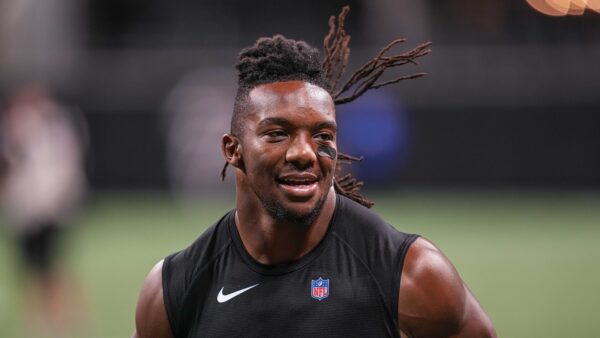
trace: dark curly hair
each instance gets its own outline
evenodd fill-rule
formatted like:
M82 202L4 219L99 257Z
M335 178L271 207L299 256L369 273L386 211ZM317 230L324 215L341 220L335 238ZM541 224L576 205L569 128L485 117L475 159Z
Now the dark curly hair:
M235 66L239 73L239 86L253 87L259 84L285 80L304 80L321 86L325 85L321 63L321 56L319 50L309 45L305 42L288 39L281 35L276 35L271 38L265 37L258 39L254 45L243 49L239 55L239 61Z

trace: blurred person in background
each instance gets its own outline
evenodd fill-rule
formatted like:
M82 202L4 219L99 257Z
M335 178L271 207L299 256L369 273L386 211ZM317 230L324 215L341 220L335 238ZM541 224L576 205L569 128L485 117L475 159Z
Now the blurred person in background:
M325 57L322 63L319 51L304 42L288 39L280 35L261 39L240 53L237 65L239 86L229 133L223 136L221 146L227 164L235 168L236 208L225 215L187 248L168 256L154 267L144 282L137 305L135 337L435 337L496 337L493 325L448 258L429 241L419 236L398 231L368 209L374 204L358 192L362 184L352 177L339 175L337 163L354 159L337 151L335 105L354 100L367 90L416 76L401 77L387 82L377 82L384 70L429 54L428 43L403 54L384 57L385 49L366 66L350 77L349 84L336 91L338 75L346 67L349 38L342 29L348 9L344 8L335 25L334 16L330 22L330 32L325 40ZM358 89L344 92L355 85Z
M33 337L64 336L76 324L80 327L83 313L81 298L75 281L67 275L59 261L62 241L76 211L80 205L86 189L86 182L83 165L84 141L82 120L72 111L54 101L43 88L27 87L12 95L2 116L0 147L1 159L0 183L2 208L10 230L16 240L22 262L24 323L29 336Z

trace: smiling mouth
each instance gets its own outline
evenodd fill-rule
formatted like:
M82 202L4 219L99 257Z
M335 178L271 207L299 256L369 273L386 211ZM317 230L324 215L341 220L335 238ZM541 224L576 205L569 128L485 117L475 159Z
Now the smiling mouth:
M279 178L276 180L280 188L287 194L293 197L301 198L304 197L310 197L315 193L318 186L318 179L315 177L297 178L293 178Z

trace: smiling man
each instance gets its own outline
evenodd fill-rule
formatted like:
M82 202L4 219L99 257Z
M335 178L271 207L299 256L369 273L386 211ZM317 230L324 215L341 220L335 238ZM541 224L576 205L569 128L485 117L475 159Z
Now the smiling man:
M369 203L352 189L336 180L336 167L341 155L337 152L335 102L323 70L318 51L305 43L277 36L259 39L255 45L242 51L238 65L239 84L230 133L223 136L221 145L227 164L235 168L236 208L222 217L189 247L166 258L154 267L144 282L137 307L135 336L142 338L161 337L495 337L492 324L453 266L439 249L424 238L398 231L368 209Z

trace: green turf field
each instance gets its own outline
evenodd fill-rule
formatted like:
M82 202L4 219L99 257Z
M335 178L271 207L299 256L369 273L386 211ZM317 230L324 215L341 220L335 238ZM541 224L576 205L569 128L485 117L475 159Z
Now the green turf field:
M600 337L600 193L554 192L533 192L405 191L370 196L377 203L375 210L403 231L420 233L434 241L451 259L492 318L500 337L562 337ZM94 333L84 333L82 337L128 337L133 330L135 304L139 288L146 273L157 260L191 242L205 227L231 207L231 202L206 201L182 206L158 194L122 195L113 194L95 197L82 215L79 226L70 239L69 260L73 273L79 278L86 296ZM14 273L16 266L11 244L5 233L0 231L0 337L22 337L19 327L19 282Z

